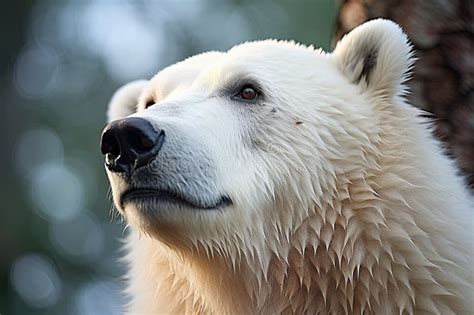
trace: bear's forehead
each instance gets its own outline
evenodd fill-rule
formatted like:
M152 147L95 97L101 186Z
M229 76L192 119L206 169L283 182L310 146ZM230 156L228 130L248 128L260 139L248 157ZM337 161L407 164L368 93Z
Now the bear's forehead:
M159 72L151 79L150 84L145 91L147 95L151 94L156 99L161 99L179 86L190 86L195 79L205 68L221 59L224 53L215 51L211 51L190 57L182 61L167 67Z
M298 67L299 64L306 68L308 64L308 58L313 60L324 53L317 51L313 48L287 41L267 40L263 41L248 42L232 47L228 52L221 52L213 51L195 55L168 67L159 72L156 76L152 78L151 83L145 94L151 95L156 99L162 99L177 89L185 89L190 87L197 81L204 84L216 85L233 77L241 75L254 76L269 76L272 72L277 73L287 67Z

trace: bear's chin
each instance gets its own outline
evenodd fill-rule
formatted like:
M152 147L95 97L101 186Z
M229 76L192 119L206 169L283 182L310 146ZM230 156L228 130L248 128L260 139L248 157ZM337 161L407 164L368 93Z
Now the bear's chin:
M140 201L128 202L124 204L121 211L124 218L129 226L137 230L142 234L149 236L156 239L173 248L190 248L199 239L206 239L216 223L228 209L224 207L209 209L203 209L170 202L157 202L153 200L138 200Z
M157 200L153 198L147 199L134 200L133 202L122 203L123 212L129 221L131 215L139 217L141 221L149 222L153 224L168 224L172 223L177 224L182 221L187 224L191 221L195 221L201 218L213 215L224 210L222 207L218 208L202 208L184 203L165 200Z

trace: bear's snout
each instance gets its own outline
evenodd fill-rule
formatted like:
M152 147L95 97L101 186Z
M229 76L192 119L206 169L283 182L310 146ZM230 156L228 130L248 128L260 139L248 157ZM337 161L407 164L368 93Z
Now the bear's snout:
M135 117L131 117L113 121L104 128L101 139L101 151L105 158L105 164L108 169L113 172L124 173L129 173L133 170L146 164L155 157L162 147L165 137L165 131L160 129L156 130L147 119Z

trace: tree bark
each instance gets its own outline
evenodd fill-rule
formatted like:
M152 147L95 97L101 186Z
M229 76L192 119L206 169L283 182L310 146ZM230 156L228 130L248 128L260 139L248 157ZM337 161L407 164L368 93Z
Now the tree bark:
M448 153L457 159L461 172L465 175L469 185L474 189L474 32L473 14L474 10L474 1L470 0L345 0L341 3L337 21L336 30L333 39L333 45L345 34L360 24L368 20L381 17L390 19L400 24L409 37L414 47L417 59L412 79L408 83L411 90L409 101L413 104L433 114L435 123L434 134L445 143Z

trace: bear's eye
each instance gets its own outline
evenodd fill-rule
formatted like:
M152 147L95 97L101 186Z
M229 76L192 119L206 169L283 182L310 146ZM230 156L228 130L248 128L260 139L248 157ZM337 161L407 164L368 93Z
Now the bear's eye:
M150 100L146 102L145 107L146 108L147 108L155 104L155 101L154 100Z
M240 99L247 101L251 101L256 99L259 95L259 94L256 88L255 88L251 85L246 85L242 87L239 92L236 96Z

